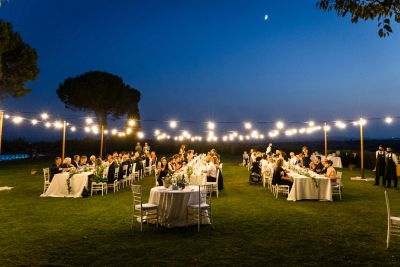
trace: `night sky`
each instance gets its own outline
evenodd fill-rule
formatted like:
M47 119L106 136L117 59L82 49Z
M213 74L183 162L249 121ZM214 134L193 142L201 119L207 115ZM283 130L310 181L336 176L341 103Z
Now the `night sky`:
M70 0L66 1L42 0L9 0L0 9L1 19L11 22L15 30L21 33L24 40L37 50L39 57L40 77L28 85L34 90L29 95L18 99L9 99L1 104L5 110L39 112L46 111L59 117L76 117L75 124L82 124L84 114L66 110L54 92L64 79L91 70L107 71L118 75L141 92L140 112L143 119L167 120L226 121L293 121L351 119L392 115L399 115L400 83L400 27L394 25L394 34L384 40L377 36L377 22L351 24L350 18L340 18L334 13L327 13L315 7L315 1L221 1L148 1ZM398 127L383 127L381 122L370 124L366 133L368 137L398 137ZM5 129L5 138L27 137L24 126L17 126L18 130ZM144 129L148 132L155 128L167 128L165 123L144 123ZM34 130L28 134L45 139L53 136L45 131ZM258 129L266 132L273 125L260 125ZM356 129L338 135L356 135ZM243 129L240 124L223 127ZM264 21L265 14L269 15L268 21ZM189 130L194 125L186 125Z

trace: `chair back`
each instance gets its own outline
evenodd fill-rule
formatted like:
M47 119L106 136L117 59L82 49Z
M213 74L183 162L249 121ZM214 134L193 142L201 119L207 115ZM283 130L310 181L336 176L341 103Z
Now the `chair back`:
M156 169L154 173L155 177L155 185L156 187L160 185L158 185L157 177L158 179L157 175L157 171Z
M390 208L389 197L387 192L386 190L384 191L385 197L387 210L388 222L390 222L390 215L391 217L390 213L391 215Z
M199 208L202 203L208 204L211 207L212 196L213 188L216 185L210 184L207 185L199 185L199 199L198 197L199 204Z
M132 173L135 173L136 169L136 163L133 163L132 168Z
M219 168L217 169L216 178L216 182L217 184L219 179L220 173L221 172Z
M114 173L114 178L115 180L118 179L119 173L119 167L116 167Z
M46 182L50 182L50 169L48 168L43 168L43 174L45 183Z
M131 186L133 198L133 202L134 208L136 205L140 205L142 209L142 189L141 185L133 185Z
M147 168L146 167L146 160L144 160L142 161L143 169Z
M128 175L128 169L129 165L128 164L124 164L126 165L123 165L122 170L123 177L126 178Z
M342 178L342 172L337 172L336 179L336 183L338 186L342 186L341 180Z
M103 172L103 178L107 178L108 177L108 173L109 167L106 167Z

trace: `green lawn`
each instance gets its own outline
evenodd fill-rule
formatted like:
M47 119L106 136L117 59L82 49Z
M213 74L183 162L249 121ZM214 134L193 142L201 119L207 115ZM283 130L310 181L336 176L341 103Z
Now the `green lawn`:
M353 182L348 178L357 174L344 170L344 189L342 201L328 202L307 201L289 202L284 198L275 199L269 191L260 186L248 184L248 174L246 169L236 166L240 159L224 158L225 189L213 203L214 227L204 226L199 234L196 227L177 229L163 229L145 225L143 233L130 231L131 194L128 188L114 194L78 199L40 198L42 190L42 175L30 175L31 169L39 169L47 165L45 161L10 163L0 165L0 186L14 186L12 191L0 191L0 266L11 265L136 265L285 265L289 266L304 265L318 266L335 265L400 265L400 238L393 237L390 250L385 248L386 228L386 211L383 188L373 187L371 182ZM392 210L400 216L400 192L390 190ZM146 198L155 178L147 177L143 182Z

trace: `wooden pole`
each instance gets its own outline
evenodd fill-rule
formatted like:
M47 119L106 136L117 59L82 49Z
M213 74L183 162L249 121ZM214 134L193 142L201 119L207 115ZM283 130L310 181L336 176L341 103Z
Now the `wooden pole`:
M64 161L65 157L65 152L66 136L66 130L67 122L65 121L63 121L63 131L62 146L62 161Z
M361 174L361 178L363 179L365 178L364 165L364 151L363 128L363 124L364 122L361 118L359 122L360 128L360 158Z
M1 109L0 111L0 153L1 155L2 141L2 135L3 121L4 113Z
M328 152L328 148L327 133L327 124L325 121L324 126L324 145L325 153L325 157L327 160Z
M103 151L104 137L104 125L102 125L101 128L101 137L100 152L100 158L102 158Z

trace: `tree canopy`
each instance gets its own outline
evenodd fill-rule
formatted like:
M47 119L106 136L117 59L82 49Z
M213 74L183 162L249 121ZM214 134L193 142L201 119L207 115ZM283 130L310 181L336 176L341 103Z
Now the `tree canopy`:
M59 86L57 90L57 95L65 105L66 108L78 111L93 112L97 119L99 125L107 126L107 119L109 115L118 120L122 115L127 115L131 118L139 119L139 110L138 105L141 95L139 91L124 83L121 77L106 72L98 71L90 71L75 77L65 79Z
M37 54L35 50L23 41L19 33L13 31L12 25L10 23L0 20L0 101L8 97L17 97L24 96L32 90L26 87L25 88L25 83L31 80L35 80L39 74L39 70L37 66Z
M329 12L335 10L339 16L344 17L348 14L350 14L352 23L356 23L360 20L378 20L378 34L381 38L389 35L393 31L391 26L391 22L400 23L400 0L322 0L317 2L317 7Z

